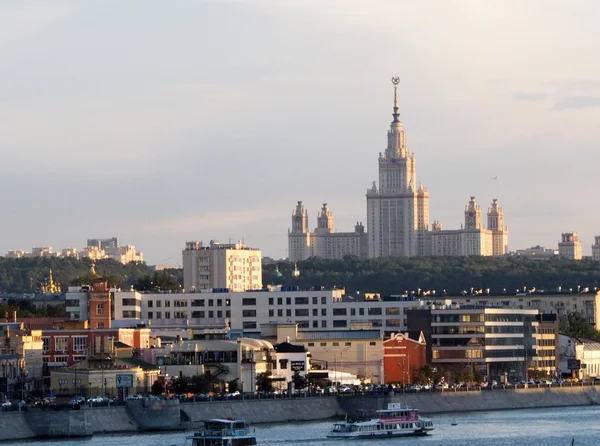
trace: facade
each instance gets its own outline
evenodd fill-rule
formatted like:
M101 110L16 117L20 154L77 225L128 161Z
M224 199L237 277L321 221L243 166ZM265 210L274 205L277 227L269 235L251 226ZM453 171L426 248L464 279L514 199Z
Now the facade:
M384 373L384 384L400 384L404 385L411 384L414 376L414 372L418 370L426 364L426 343L425 338L422 332L419 331L415 333L415 340L407 333L396 333L389 338L383 341L384 355L383 353Z
M276 355L276 361L272 365L271 375L275 383L288 383L292 381L296 372L301 376L306 377L310 369L310 355L305 346L300 344L296 345L291 343L286 341L273 345Z
M111 314L111 295L108 286L108 281L98 276L93 282L90 290L88 294L88 317L90 328L94 329L101 328L110 328L112 319Z
M559 249L554 249L546 248L538 245L533 247L517 250L510 253L510 255L521 256L526 257L532 259L542 260L546 260L556 258L559 254Z
M365 258L367 254L367 235L362 224L357 222L354 232L334 232L334 216L325 202L317 219L317 228L311 233L308 228L308 215L301 201L298 201L297 206L292 215L292 227L288 232L289 261L302 261L314 256L326 259L341 259L346 255L350 255Z
M95 247L101 250L105 250L111 248L116 248L120 246L119 241L117 237L111 237L113 238L101 239L87 239L87 247Z
M553 377L556 370L556 341L558 333L554 334L553 344L550 349L540 348L537 338L540 324L538 310L522 310L467 307L455 307L431 310L431 325L432 363L448 370L462 370L473 379L484 378L498 380L507 379L512 382L529 377L532 370L542 370L547 372L549 377Z
M213 289L227 289L231 291L238 292L249 290L262 290L262 279L261 250L250 248L243 243L227 244L221 244L216 241L211 241L209 246L204 246L202 242L187 242L182 254L184 275L184 289L189 292Z
M600 261L600 236L596 235L594 238L594 243L592 246L592 259L596 261Z
M559 250L559 254L562 258L574 260L582 260L583 255L582 248L582 244L579 239L579 235L575 231L570 233L563 233L561 241L558 245Z
M429 255L434 256L492 256L502 255L507 253L508 231L504 224L503 210L499 207L498 200L494 199L487 213L487 228L483 226L481 219L481 209L472 195L465 209L465 222L463 228L456 230L443 230L440 221L435 221L432 226L432 230L426 234L426 245Z
M354 382L358 380L374 383L382 383L383 377L383 339L379 330L371 328L370 324L356 323L344 330L299 330L298 324L288 323L272 323L261 325L261 337L272 342L288 342L298 345L304 345L311 355L311 370L319 369L323 373L328 372L328 377L335 383Z
M125 245L112 248L106 248L105 251L107 257L112 259L118 262L125 264L132 262L143 262L143 254L135 249L135 246L131 245Z
M565 374L581 379L596 378L600 377L600 342L587 339L567 336L560 334L560 370Z

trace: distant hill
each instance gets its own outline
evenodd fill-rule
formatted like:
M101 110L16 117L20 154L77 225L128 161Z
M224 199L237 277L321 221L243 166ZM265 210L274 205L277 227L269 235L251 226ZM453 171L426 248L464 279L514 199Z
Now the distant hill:
M561 286L563 290L571 288L576 290L577 286L594 288L600 285L600 262L592 261L574 261L562 259L538 260L510 256L502 257L443 257L421 258L387 258L362 260L352 256L347 256L342 260L326 260L315 258L296 263L300 272L300 277L293 277L294 263L283 262L263 267L263 284L273 284L296 285L303 287L322 286L330 287L334 286L345 287L347 292L378 293L385 295L397 295L419 290L435 290L438 295L444 290L449 294L458 294L465 290L476 289L489 290L494 294L501 294L505 288L508 294L514 294L517 289L532 288L549 291ZM280 274L275 273L276 265Z

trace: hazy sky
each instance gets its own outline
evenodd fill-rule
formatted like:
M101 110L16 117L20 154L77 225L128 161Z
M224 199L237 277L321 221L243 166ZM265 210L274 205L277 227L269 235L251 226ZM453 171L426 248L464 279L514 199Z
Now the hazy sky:
M143 250L149 263L179 264L185 240L242 239L273 257L287 256L287 230L296 200L304 200L313 228L320 204L327 201L336 218L336 230L347 231L366 214L365 192L377 175L377 154L385 149L393 102L392 75L400 75L400 108L410 150L417 154L417 177L430 190L430 220L440 219L446 229L459 228L469 196L474 194L484 210L496 196L504 208L511 250L539 244L555 248L562 231L579 231L588 254L595 233L600 233L600 210L594 201L600 186L600 126L600 1L527 1L273 0L201 1L3 0L0 4L0 209L0 253L34 246L83 247L88 237L116 237Z

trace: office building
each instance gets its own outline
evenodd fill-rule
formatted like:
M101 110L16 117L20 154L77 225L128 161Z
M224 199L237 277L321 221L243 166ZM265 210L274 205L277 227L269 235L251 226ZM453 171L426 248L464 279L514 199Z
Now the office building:
M239 242L234 244L223 244L213 240L208 246L204 246L202 242L187 242L182 254L184 275L184 289L188 292L194 292L212 289L225 289L235 292L241 292L249 290L262 290L262 279L261 250L247 247L244 243Z

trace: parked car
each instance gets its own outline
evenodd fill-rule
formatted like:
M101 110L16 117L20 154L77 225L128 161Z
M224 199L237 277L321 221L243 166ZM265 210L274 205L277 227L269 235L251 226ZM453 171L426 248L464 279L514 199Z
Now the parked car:
M78 396L71 399L68 404L71 405L85 404L85 398L81 396Z
M105 399L101 396L96 396L88 399L88 402L91 406L91 404L101 404L105 402Z

